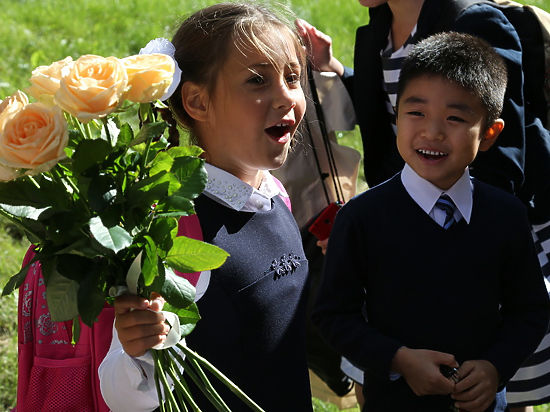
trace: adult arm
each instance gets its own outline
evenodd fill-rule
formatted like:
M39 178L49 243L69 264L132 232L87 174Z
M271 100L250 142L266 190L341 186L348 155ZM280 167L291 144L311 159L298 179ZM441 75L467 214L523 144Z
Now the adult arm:
M517 200L516 205L506 224L506 229L512 238L507 247L502 253L505 260L501 265L504 273L500 280L501 306L501 325L494 338L493 343L481 358L490 361L497 369L500 379L500 385L504 385L515 373L524 361L537 347L546 332L549 323L550 305L544 281L535 251L529 223L525 209Z
M524 180L525 150L525 112L523 93L522 51L519 37L514 28L501 11L494 7L486 4L475 4L460 14L451 30L475 35L487 41L505 61L508 71L508 84L505 96L502 118L505 122L505 128L498 138L495 145L488 151L479 154L472 167L472 175L487 183L500 187L509 192L518 195Z

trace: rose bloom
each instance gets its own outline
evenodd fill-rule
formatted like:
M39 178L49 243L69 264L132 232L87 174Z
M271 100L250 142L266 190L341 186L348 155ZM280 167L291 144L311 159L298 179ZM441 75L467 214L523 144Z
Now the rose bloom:
M128 84L130 88L126 96L127 99L134 102L142 103L151 102L162 97L172 83L175 67L174 60L169 55L156 53L130 56L121 60L125 67L128 75Z
M6 98L0 102L0 134L3 129L6 121L10 116L20 111L23 107L29 103L28 98L22 91L17 91L12 95Z
M67 125L62 112L58 107L37 103L32 103L24 106L17 113L13 114L6 119L4 126L0 131L0 163L4 168L21 169L29 169L26 174L33 175L48 170L66 156L64 150L68 141L68 134ZM0 171L0 180L3 177ZM5 178L2 180L10 180Z
M31 86L25 90L29 94L38 100L52 101L54 95L60 87L61 69L73 60L70 56L64 59L53 63L49 66L39 66L33 70L30 80Z
M127 76L126 71L120 60L115 57L104 57L93 55L85 55L61 68L60 86L54 97L54 101L64 110L84 122L104 117L115 110L119 105L127 88Z

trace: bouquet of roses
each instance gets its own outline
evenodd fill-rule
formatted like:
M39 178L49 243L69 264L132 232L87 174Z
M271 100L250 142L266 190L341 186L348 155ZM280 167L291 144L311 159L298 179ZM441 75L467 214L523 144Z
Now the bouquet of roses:
M228 410L202 370L204 366L233 390L253 409L260 410L257 406L205 360L185 346L183 338L192 331L199 318L193 285L174 272L190 273L214 269L225 261L227 253L215 246L182 236L177 237L178 218L194 213L193 199L201 193L206 183L206 174L198 147L173 145L175 125L164 122L162 115L168 109L161 100L173 92L179 81L179 68L170 54L155 53L155 42L139 55L122 58L85 55L73 61L71 57L33 70L28 92L37 102L30 103L25 93L18 91L0 103L0 213L21 228L35 247L34 261L40 261L46 284L46 297L53 321L73 320L73 338L78 339L78 318L91 327L104 305L124 290L147 298L156 291L167 301L164 309L176 315L166 318L177 335L173 343L180 351L169 348L152 352L156 369L156 381L162 410L187 410L186 404L198 410L188 390L183 374L193 380L218 410ZM11 293L25 280L30 264L11 278L4 287L3 294Z

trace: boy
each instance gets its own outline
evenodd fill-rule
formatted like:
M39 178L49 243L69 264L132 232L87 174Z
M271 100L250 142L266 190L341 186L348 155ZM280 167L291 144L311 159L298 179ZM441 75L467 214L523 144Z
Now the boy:
M446 411L456 407L466 411L505 410L495 400L495 396L539 343L547 328L549 317L549 303L534 248L525 208L518 199L501 190L469 177L468 166L479 152L490 148L505 124L499 117L506 87L506 68L502 60L486 42L466 34L442 33L427 38L413 48L402 68L398 88L397 147L406 164L401 173L351 200L339 212L329 241L324 280L319 293L314 319L326 339L339 351L365 372L364 391L366 411ZM448 379L440 371L440 366L459 369L453 379Z

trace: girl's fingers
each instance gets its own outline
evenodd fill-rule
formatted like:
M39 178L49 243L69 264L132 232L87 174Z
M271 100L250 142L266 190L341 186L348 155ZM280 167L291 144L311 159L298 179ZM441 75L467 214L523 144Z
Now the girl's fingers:
M115 325L117 329L122 328L128 328L142 325L146 326L147 325L162 324L165 319L163 313L157 311L147 310L136 310L120 314L117 314L115 321Z
M139 309L143 310L149 307L149 302L144 298L132 295L123 295L116 298L114 302L115 315L127 313L135 309Z
M129 355L133 357L138 357L144 355L147 350L165 341L166 337L165 335L155 335L144 338L138 339L131 341L127 342L124 346L124 351Z

